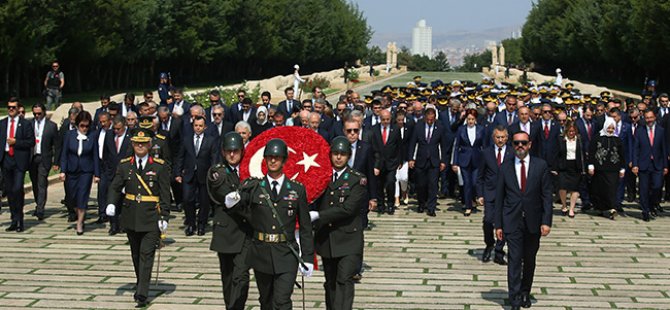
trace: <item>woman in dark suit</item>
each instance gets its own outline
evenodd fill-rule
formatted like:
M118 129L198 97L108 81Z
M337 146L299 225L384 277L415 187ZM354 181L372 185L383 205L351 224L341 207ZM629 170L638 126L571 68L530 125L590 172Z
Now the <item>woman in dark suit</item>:
M452 167L453 171L457 173L460 171L463 181L464 199L466 209L464 215L468 216L477 209L473 207L473 202L475 195L476 185L476 179L481 160L481 151L483 147L485 138L485 130L483 126L477 124L477 118L478 112L474 109L470 109L466 111L465 125L459 127L456 134L454 145Z
M581 139L577 133L578 132L576 124L570 121L565 126L565 137L559 140L559 146L555 164L551 165L557 169L551 173L558 176L559 180L559 194L562 204L562 212L564 216L567 215L572 218L576 215L574 211L576 202L579 197L579 191L583 176L585 173L585 157ZM567 202L567 197L570 193L570 205L568 211Z
M91 115L86 111L82 111L76 116L75 123L76 130L69 131L65 136L63 143L60 166L61 168L60 179L64 181L68 193L69 205L73 206L77 211L76 233L81 236L84 232L84 219L92 183L92 181L99 182L99 159L98 152L97 135L95 131L91 129L93 123Z

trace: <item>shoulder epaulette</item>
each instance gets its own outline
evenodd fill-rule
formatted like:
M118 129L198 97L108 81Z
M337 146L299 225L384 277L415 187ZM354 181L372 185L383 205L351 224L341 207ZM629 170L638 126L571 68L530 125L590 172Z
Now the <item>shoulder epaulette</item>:
M119 162L121 163L130 162L132 158L132 156L129 157L125 158L124 158Z
M166 162L162 159L158 158L154 158L153 161L160 164L164 164Z
M155 137L159 139L165 140L166 138L165 136L160 134L156 134Z

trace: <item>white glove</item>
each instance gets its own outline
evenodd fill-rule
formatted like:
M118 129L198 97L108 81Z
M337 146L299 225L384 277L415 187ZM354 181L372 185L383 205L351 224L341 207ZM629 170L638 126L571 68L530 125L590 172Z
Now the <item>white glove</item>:
M111 217L114 216L115 216L115 205L113 204L108 204L105 211L106 215Z
M318 211L309 211L309 215L310 215L311 222L313 222L319 219L320 218L319 213Z
M228 193L225 197L225 204L226 208L231 208L237 204L241 199L239 192L235 191Z
M159 220L158 222L158 226L160 231L163 232L167 231L168 226L168 222L164 220Z
M309 263L305 262L304 265L308 268L306 269L305 269L301 266L299 266L299 270L302 274L303 275L308 278L311 277L314 269L314 265L311 263Z

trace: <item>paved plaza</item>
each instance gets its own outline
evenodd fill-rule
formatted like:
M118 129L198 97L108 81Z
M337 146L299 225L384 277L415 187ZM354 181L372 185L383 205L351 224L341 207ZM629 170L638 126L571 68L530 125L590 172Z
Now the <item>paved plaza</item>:
M366 233L365 263L367 268L361 283L356 286L355 309L500 309L507 306L506 267L480 261L483 245L481 227L482 212L467 218L460 213L461 207L450 200L440 200L438 216L434 218L415 213L411 200L409 209L402 208L392 216L372 214L371 218L374 228ZM611 309L670 309L670 214L648 223L639 220L639 211L631 205L627 208L629 216L612 221L599 216L579 214L574 220L556 214L551 235L542 239L533 291L535 309ZM76 236L73 225L67 222L59 202L64 194L60 183L50 186L47 218L39 223L30 215L34 206L31 199L27 199L25 233L10 233L3 231L9 224L9 211L3 207L0 219L0 308L87 308L126 309L134 307L133 297L134 275L125 235L107 236L107 227L94 224L95 214L90 210L85 236ZM185 237L180 228L184 213L173 213L168 236L175 241L162 250L158 285L152 285L150 309L222 309L223 302L217 257L209 248L211 235ZM323 273L317 270L314 277L305 280L305 307L309 309L324 309ZM256 285L253 279L247 308L258 309ZM303 298L300 289L293 294L294 308L302 309Z

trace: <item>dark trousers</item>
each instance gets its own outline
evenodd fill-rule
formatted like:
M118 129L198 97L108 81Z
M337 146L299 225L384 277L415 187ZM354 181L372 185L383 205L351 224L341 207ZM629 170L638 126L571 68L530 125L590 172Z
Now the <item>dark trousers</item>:
M530 294L532 287L536 263L536 255L539 249L540 243L540 234L531 234L528 230L525 224L525 220L522 220L518 229L514 232L506 233L504 237L508 246L508 271L507 275L508 281L508 293L512 306L520 306L522 294Z
M250 279L249 266L246 261L249 246L249 242L245 242L240 253L218 253L224 300L226 305L226 309L231 310L241 310L245 309L245 305L248 297L249 283Z
M380 211L384 211L386 209L390 209L394 207L395 195L395 169L389 170L385 169L381 169L379 177L377 175L378 181L377 193L379 208Z
M583 176L583 182L580 182L579 189L580 198L582 202L582 207L587 206L591 204L590 194L589 191L591 180L591 176L587 174Z
M495 247L495 253L496 257L503 258L505 254L503 249L505 244L504 240L495 240L494 227L495 218L494 215L495 205L492 201L490 202L485 202L484 207L483 227L484 239L487 248Z
M157 248L160 237L160 233L158 230L149 232L139 232L127 230L126 232L130 247L136 278L136 297L141 300L145 300L148 296L149 287L153 268L155 252Z
M174 201L176 205L182 204L183 200L183 189L182 184L178 183L174 178L171 181L170 185L172 190L173 198Z
M292 303L291 296L293 292L293 288L297 272L289 272L278 274L267 274L254 270L254 272L259 293L259 301L261 306L261 310L275 310L292 309Z
M352 309L354 298L354 284L353 276L358 272L358 268L362 260L362 256L358 254L354 254L336 258L322 258L325 277L325 284L324 282L325 293L326 309L332 310Z
M639 179L639 189L640 203L643 213L648 215L650 211L660 203L660 196L662 188L663 176L663 171L649 170L639 171L638 175Z
M15 159L9 156L8 152L5 152L2 167L2 172L4 184L4 190L6 194L11 214L11 220L13 225L23 226L24 213L23 209L24 205L24 183L25 171L20 170L16 165Z
M439 193L446 196L450 196L455 197L455 190L458 183L458 178L457 174L450 169L446 169L443 171L439 172L439 184L440 186Z
M207 191L206 184L200 184L194 176L194 179L189 182L184 182L183 185L185 220L185 225L196 225L196 220L198 225L205 225L208 220L210 209L209 197ZM196 217L196 202L200 206Z
M478 168L472 164L467 167L460 167L461 174L463 179L463 192L464 204L467 209L473 209L473 200L476 193L476 189L475 188L476 184L476 180L478 173Z
M42 155L34 155L31 162L31 165L28 172L31 180L33 194L36 205L35 213L39 214L44 215L46 199L47 199L48 175L49 171L51 167L44 167L42 163Z
M627 168L625 174L626 188L627 196L630 201L634 200L637 194L637 176L631 172L630 168Z
M106 217L106 206L108 205L107 196L108 189L114 176L110 177L104 173L99 180L98 187L97 195L98 209L98 217Z
M428 164L422 168L415 168L416 178L416 189L419 208L427 209L429 211L435 211L437 199L437 189L439 173L439 167L432 167Z
M669 200L667 199L670 198L670 173L668 173L668 174L664 176L665 192L664 196L665 200Z

